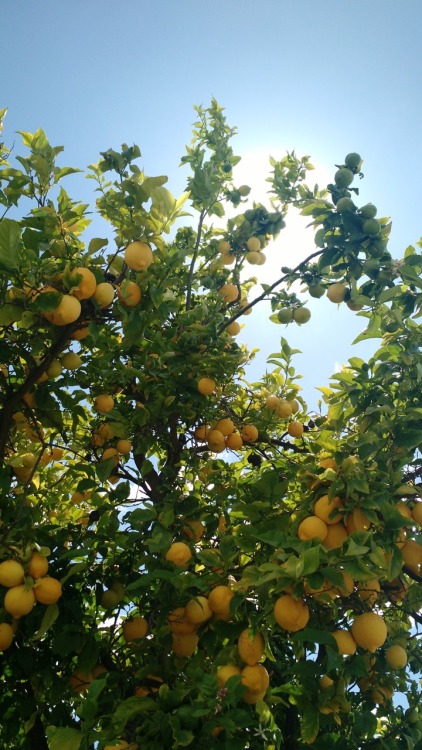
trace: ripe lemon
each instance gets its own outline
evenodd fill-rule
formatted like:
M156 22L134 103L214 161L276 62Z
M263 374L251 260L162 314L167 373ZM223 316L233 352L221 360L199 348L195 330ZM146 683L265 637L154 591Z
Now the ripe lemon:
M312 515L305 518L299 525L297 533L300 540L309 540L319 538L323 542L327 536L328 530L326 523L316 516Z
M336 303L340 303L344 301L346 294L347 289L345 285L338 282L333 284L328 287L326 296L331 302Z
M256 664L254 665L246 666L241 673L241 682L247 689L243 696L243 700L248 703L252 704L257 702L263 698L269 686L269 676L267 670L260 664Z
M46 557L41 555L38 551L34 551L32 554L28 564L28 575L35 579L45 576L48 570L48 561Z
M205 396L210 395L215 392L216 384L213 379L207 377L203 377L198 380L197 388L200 393Z
M343 523L336 523L328 525L327 530L327 534L323 542L324 546L330 549L335 549L340 548L348 535L347 531Z
M46 373L48 377L53 379L59 377L63 369L62 363L58 359L54 359L48 367L46 371Z
M258 237L253 236L248 239L246 243L248 250L252 252L259 252L261 248L261 243Z
M118 452L123 455L125 455L130 454L130 453L132 449L132 444L129 440L125 439L119 439L116 446Z
M246 253L245 257L247 262L252 265L260 265L260 255L262 254L256 251L250 251Z
M412 539L407 539L401 548L401 554L405 565L409 567L416 575L420 575L422 564L422 546L416 540Z
M276 411L277 407L280 403L280 399L277 395L272 394L266 398L265 403L266 408L273 412Z
M179 567L184 567L191 558L192 557L192 553L189 547L186 543L182 542L175 542L171 544L171 545L165 556L165 559L170 562Z
M118 465L119 461L119 454L116 448L110 447L103 451L103 453L100 460L104 461L108 460L112 458L113 459L113 463L115 467Z
M60 581L52 577L47 576L39 579L34 588L35 599L39 602L48 605L55 603L62 595L62 587Z
M218 245L218 250L222 255L226 255L230 253L231 249L231 247L230 243L224 240L221 240Z
M239 667L232 664L222 665L222 666L218 667L217 672L217 678L219 687L222 688L231 677L236 676L241 676L241 671Z
M142 638L146 636L148 632L148 623L146 619L140 616L135 616L129 618L123 622L122 627L123 637L126 643Z
M352 655L356 652L357 646L356 642L350 632L346 630L340 630L340 629L331 633L337 644L338 652L342 655Z
M178 607L171 612L168 617L167 620L168 625L172 633L179 635L184 635L192 633L195 631L195 624L186 618L185 607Z
M235 426L233 422L230 418L223 418L217 422L213 427L218 430L226 437L233 433L235 429Z
M102 310L112 304L114 297L114 287L108 282L100 282L97 286L93 298Z
M129 243L125 250L124 257L126 263L129 268L138 272L146 270L150 266L153 261L153 254L150 245L145 242L136 241Z
M236 321L231 322L226 328L227 333L228 333L232 336L234 336L238 335L241 329L240 324Z
M217 585L210 593L208 597L208 604L213 613L217 616L216 619L229 620L231 615L230 608L230 603L234 595L234 593L230 587L223 585Z
M414 506L412 510L412 515L414 520L420 525L422 525L422 502L417 502Z
M210 431L210 429L208 425L200 425L195 429L194 434L195 438L199 441L202 442L206 442L208 438L208 435Z
M336 496L333 498L329 498L328 495L322 495L316 502L314 506L314 514L328 525L340 522L342 518L342 514L334 511L344 507L343 502L340 497Z
M222 297L226 304L233 302L238 299L239 293L238 287L233 284L229 283L219 287L218 292Z
M227 447L232 450L239 450L243 445L243 440L240 434L236 432L234 432L227 437L225 442Z
M72 295L64 294L60 303L51 313L50 321L53 325L62 326L75 322L81 315L81 305L78 299Z
M388 647L385 653L385 657L388 665L393 669L401 669L405 667L407 663L407 654L406 649L399 645L392 645Z
M246 443L255 442L258 438L259 435L258 430L255 425L248 424L242 427L241 436L242 440Z
M178 656L184 657L188 657L192 655L196 649L198 644L199 639L197 633L189 633L187 634L174 634L172 642L172 649L174 653Z
M303 424L295 420L294 420L289 423L287 430L289 435L294 438L298 438L302 437L304 430Z
M373 612L366 612L357 616L353 622L351 630L353 637L358 645L363 648L372 653L378 648L383 645L387 637L387 626L381 615Z
M141 290L138 284L134 283L136 282L126 280L122 284L117 291L119 300L124 306L129 307L134 307L140 302L141 298Z
M262 659L265 649L265 643L262 634L258 632L254 636L249 629L245 629L240 635L238 641L238 650L240 658L249 665L253 665Z
M275 412L277 416L283 419L289 418L292 414L292 403L285 399L279 399L277 404L275 408Z
M223 434L217 429L214 429L209 432L207 440L208 446L210 450L217 453L223 451L226 447L225 439Z
M13 629L11 625L7 623L0 623L0 651L3 651L10 647L14 637L14 633Z
M334 679L333 681L328 675L324 675L319 679L319 684L322 690L326 690L330 688L334 683Z
M7 591L4 600L4 607L7 612L17 619L24 615L28 614L34 606L36 601L33 589L27 589L24 584L11 587Z
M296 632L305 628L309 620L310 614L307 604L301 599L295 599L289 594L283 594L276 602L274 606L274 617L279 626L288 631L292 632Z
M101 600L101 605L105 610L113 609L123 600L120 594L112 589L107 589L102 593Z
M94 398L94 405L97 411L101 413L108 413L113 409L114 405L114 399L110 396L106 394L102 394Z
M76 297L78 300L87 299L94 295L97 285L96 279L93 273L88 269L84 267L78 267L72 270L72 275L79 275L83 277L72 290L72 295Z
M84 326L76 330L71 334L71 338L75 340L80 341L87 337L90 334L88 326Z
M213 614L206 597L200 595L193 599L192 599L186 604L185 609L186 618L196 626L199 626L211 618Z
M18 561L12 560L4 560L0 565L0 585L7 587L14 587L24 582L24 568Z

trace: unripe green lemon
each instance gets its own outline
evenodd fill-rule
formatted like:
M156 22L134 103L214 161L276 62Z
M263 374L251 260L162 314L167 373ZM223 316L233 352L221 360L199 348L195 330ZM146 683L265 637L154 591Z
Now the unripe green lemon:
M279 311L277 316L280 323L286 324L290 323L293 319L293 310L290 308L285 308Z
M300 325L304 324L308 322L311 316L311 313L309 309L305 307L301 307L301 308L296 309L293 314L293 317L294 321Z
M344 188L349 186L353 182L354 176L353 172L348 167L342 167L335 173L334 178L336 185L340 188Z
M370 218L363 221L362 229L365 234L376 235L380 233L381 226L378 220L374 218Z
M371 219L375 217L377 212L377 208L374 204L370 203L367 204L361 207L360 212L362 216L366 219Z
M356 171L360 169L362 163L362 159L360 155L355 152L350 152L345 158L345 166L351 170Z
M325 287L319 284L318 284L313 285L308 287L308 292L311 297L316 298L321 298L325 293Z
M347 197L343 197L341 198L340 198L336 205L337 211L341 213L348 211L355 211L356 207L352 199Z

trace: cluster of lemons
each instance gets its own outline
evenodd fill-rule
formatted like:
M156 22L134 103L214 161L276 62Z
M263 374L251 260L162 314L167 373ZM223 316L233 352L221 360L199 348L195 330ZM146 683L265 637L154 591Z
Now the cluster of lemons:
M6 621L0 622L0 650L6 650L12 643L17 626L17 620L31 611L37 602L47 605L55 604L62 595L62 587L60 581L47 575L48 569L48 559L37 551L33 551L30 559L25 569L21 562L12 558L0 563L0 585L6 588L3 605L5 612L13 618L11 623Z

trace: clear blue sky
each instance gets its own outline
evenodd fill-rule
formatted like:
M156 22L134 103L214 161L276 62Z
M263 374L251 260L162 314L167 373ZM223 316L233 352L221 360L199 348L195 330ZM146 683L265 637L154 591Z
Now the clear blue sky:
M421 49L422 5L418 0L321 0L260 0L90 0L1 0L2 39L0 49L2 80L0 105L9 107L5 139L9 144L16 130L44 129L53 144L65 144L64 163L82 167L98 159L98 152L125 142L140 144L147 174L169 174L169 186L175 194L184 189L185 172L177 168L185 143L189 140L194 104L207 104L213 95L225 107L229 121L240 130L234 146L239 154L255 148L293 147L328 165L340 161L348 151L358 151L364 158L365 181L361 196L378 204L380 214L393 216L391 251L395 255L422 235L420 215L420 164L422 160L422 53ZM341 343L353 337L350 313L334 317L335 308L324 300L317 306L311 323L299 329L274 327L267 343L273 351L282 332L308 355L303 367L315 385L325 383L334 361L346 358ZM92 201L91 184L72 176L66 187L76 197ZM253 344L254 325L251 317L247 322Z

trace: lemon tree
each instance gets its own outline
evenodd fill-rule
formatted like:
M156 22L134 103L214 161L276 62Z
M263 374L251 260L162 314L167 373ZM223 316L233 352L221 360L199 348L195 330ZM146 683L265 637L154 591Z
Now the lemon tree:
M62 148L51 145L43 131L21 132L22 148L0 145L0 660L1 664L0 725L4 748L90 750L120 747L147 750L213 747L224 750L420 748L421 592L421 362L422 259L417 242L397 258L389 249L390 222L373 203L359 204L363 158L352 151L333 167L333 181L323 189L308 186L309 159L292 153L270 162L268 206L254 200L248 185L236 185L233 169L239 161L223 109L213 100L209 107L197 107L192 139L181 161L187 171L186 192L174 198L164 175L146 176L137 145L105 150L86 172L94 192L91 206L71 197L64 186L74 168L60 166ZM366 361L354 356L320 388L321 406L315 413L305 402L288 337L290 325L313 326L318 337L318 300L325 297L362 321L361 339L374 338L374 354ZM291 206L314 228L314 245L295 267L283 267L271 285L259 285L256 267L278 253L273 242L287 225ZM271 323L280 327L280 349L269 356L266 372L258 382L248 382L247 367L254 354L235 339L262 301L271 302ZM94 237L89 226L93 210L103 231ZM308 295L314 298L312 320L306 305Z

